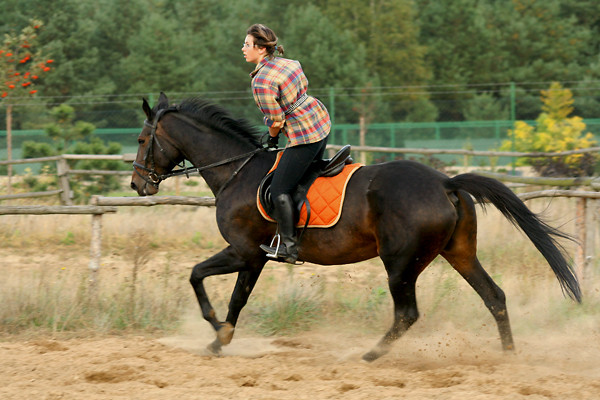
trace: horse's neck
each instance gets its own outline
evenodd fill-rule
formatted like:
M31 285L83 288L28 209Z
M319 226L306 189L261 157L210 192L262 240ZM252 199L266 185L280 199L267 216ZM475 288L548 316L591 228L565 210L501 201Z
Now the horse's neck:
M265 169L264 174L270 166L265 154L259 153L251 154L256 148L250 144L243 143L238 139L229 137L225 134L213 133L201 133L203 141L192 135L182 135L177 139L179 147L187 160L192 163L195 167L201 169L201 174L215 196L226 185L233 184L232 177L238 170L248 157L253 157L242 169ZM233 160L224 164L211 167L211 165L223 162L231 159Z
M265 153L260 152L247 155L226 165L221 166L204 170L201 174L215 196L219 198L232 193L236 196L247 196L246 189L253 191L254 195L262 177L264 177L273 163Z

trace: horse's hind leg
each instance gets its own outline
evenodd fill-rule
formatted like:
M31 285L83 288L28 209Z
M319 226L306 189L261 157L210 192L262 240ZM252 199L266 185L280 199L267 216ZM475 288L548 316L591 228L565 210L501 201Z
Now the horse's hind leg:
M503 350L514 350L514 345L506 303L505 294L496 284L483 268L477 258L465 259L459 256L444 253L442 254L461 275L474 289L482 299L496 321L498 328L502 344Z
M392 343L404 334L417 320L419 315L416 298L416 281L419 274L423 269L431 260L422 259L418 266L408 262L409 257L397 256L399 257L391 257L391 260L386 260L386 257L382 256L388 275L390 292L394 303L394 321L390 329L372 350L361 357L366 361L372 361L386 354L390 350ZM412 260L420 258L411 257Z
M504 350L514 350L514 345L504 293L496 284L483 268L476 256L476 217L473 205L469 203L470 199L466 200L464 196L460 196L462 204L458 208L460 217L454 233L446 248L440 253L453 267L474 289L479 295L488 309L496 320L502 344Z

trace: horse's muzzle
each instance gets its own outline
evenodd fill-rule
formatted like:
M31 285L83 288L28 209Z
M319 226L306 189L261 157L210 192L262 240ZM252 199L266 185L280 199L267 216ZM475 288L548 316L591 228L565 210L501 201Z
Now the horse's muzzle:
M156 194L159 190L157 185L151 185L144 182L143 182L139 184L132 180L130 185L131 189L137 192L139 196L148 196Z

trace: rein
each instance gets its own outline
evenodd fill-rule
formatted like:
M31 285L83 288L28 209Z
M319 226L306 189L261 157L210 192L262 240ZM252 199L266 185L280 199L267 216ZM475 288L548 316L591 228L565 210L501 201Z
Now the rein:
M144 121L145 126L151 127L150 142L143 158L146 165L148 159L150 162L150 168L135 161L133 163L133 170L147 183L157 188L161 181L171 177L185 175L189 178L189 173L199 173L202 171L231 163L245 158L245 161L239 166L222 186L214 198L218 198L221 193L251 159L259 152L269 150L261 147L246 153L228 158L202 167L196 167L190 168L184 167L185 161L180 165L181 169L163 174L159 174L155 169L154 161L154 157L152 149L154 141L162 153L166 155L164 150L157 138L156 133L158 123L161 117L168 112L174 112L179 110L177 106L172 106L167 108L158 110L151 125L148 120ZM198 127L196 122L182 115L176 114L176 117L192 125ZM140 170L147 172L147 175L140 174Z

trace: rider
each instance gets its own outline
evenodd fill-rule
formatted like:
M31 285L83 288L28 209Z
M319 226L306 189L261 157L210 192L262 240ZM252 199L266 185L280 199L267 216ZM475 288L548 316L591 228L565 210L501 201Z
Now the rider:
M292 264L298 259L297 241L295 229L294 206L291 196L313 160L322 159L331 125L330 118L326 108L319 100L306 94L308 82L298 61L275 57L276 51L283 55L284 51L283 46L277 44L278 38L270 28L257 23L249 28L242 49L246 61L257 65L251 74L252 80L251 86L256 104L264 115L264 121L269 130L268 147L277 148L279 133L283 131L289 142L282 155L277 168L274 173L271 185L271 195L274 209L271 216L277 221L280 238L280 247L261 246L270 256L280 258Z

